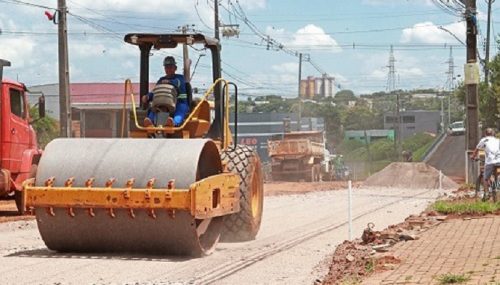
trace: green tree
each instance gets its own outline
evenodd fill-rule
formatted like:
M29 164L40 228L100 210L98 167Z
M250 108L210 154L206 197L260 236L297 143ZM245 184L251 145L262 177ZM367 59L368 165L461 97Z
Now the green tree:
M44 119L39 117L38 109L37 105L30 108L30 116L32 119L32 125L37 135L37 143L40 148L44 148L50 141L59 136L59 123L54 119L45 115Z
M495 126L499 127L500 102L500 55L498 53L488 65L490 72L491 87L486 89L486 101L487 107L485 111L489 114L485 115L487 126ZM496 42L500 44L500 40Z
M356 101L358 98L355 96L353 91L349 90L342 90L338 92L337 92L334 97L334 102L338 104L347 105L349 101Z
M346 130L367 130L381 127L378 124L379 120L376 115L368 106L364 105L356 105L355 107L347 109L343 113L343 124Z

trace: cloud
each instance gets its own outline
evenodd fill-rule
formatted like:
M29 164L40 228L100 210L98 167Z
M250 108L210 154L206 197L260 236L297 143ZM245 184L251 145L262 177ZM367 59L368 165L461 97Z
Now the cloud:
M262 9L266 7L266 0L239 0L239 2L243 9L244 8L249 9L249 10Z
M286 63L282 63L277 65L273 65L271 68L276 71L278 72L285 73L290 73L297 74L298 70L298 63L294 62L288 62Z
M33 53L35 49L36 45L34 41L30 38L26 37L17 37L15 38L8 38L2 39L2 44L0 44L0 57L7 60L11 62L13 67L18 68L24 67L29 64L32 60Z
M379 80L386 79L388 75L387 70L379 69L374 69L369 76L370 78Z
M180 13L187 14L192 12L193 6L193 1L161 0L151 0L141 1L140 6L136 0L103 0L90 2L82 0L73 0L68 5L68 7L73 6L73 8L81 9L83 7L95 10L102 10L102 14L109 13L109 11L133 11L137 13L151 13L165 15L176 15Z
M330 35L326 34L324 30L320 27L316 26L312 24L309 24L304 27L298 30L293 36L293 40L289 44L296 47L300 48L317 47L328 47L332 48L328 51L335 52L340 52L341 49L335 39L333 39Z
M430 22L423 22L415 24L412 28L403 29L400 41L402 43L424 43L433 44L452 43L456 43L457 39L453 35L457 37L463 42L465 42L466 27L464 22L460 22L449 24L450 25L438 26Z
M366 5L378 6L379 5L401 5L402 0L363 0L362 3ZM419 4L429 6L434 5L434 3L430 0L407 0L406 2L410 4Z

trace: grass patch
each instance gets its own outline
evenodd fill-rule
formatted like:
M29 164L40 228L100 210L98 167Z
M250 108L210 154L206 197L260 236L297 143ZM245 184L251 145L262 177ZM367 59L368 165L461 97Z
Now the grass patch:
M490 202L474 201L461 200L459 201L438 201L433 204L432 208L437 211L444 214L491 214L500 211L500 202L494 203Z
M374 271L375 267L375 261L372 259L370 259L366 262L365 267L365 271L368 273L372 273Z
M470 277L467 276L462 274L458 275L457 274L453 274L447 273L449 274L445 274L438 276L437 281L438 279L439 284L455 284L464 283L470 280Z

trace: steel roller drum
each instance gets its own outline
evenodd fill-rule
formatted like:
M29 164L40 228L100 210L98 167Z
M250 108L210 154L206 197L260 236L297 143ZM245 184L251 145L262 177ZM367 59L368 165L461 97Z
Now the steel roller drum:
M218 149L212 141L201 139L182 140L178 139L57 139L48 144L40 161L36 177L36 186L43 186L44 181L55 176L54 187L63 187L67 178L74 177L73 187L83 187L87 179L95 177L94 187L104 187L107 179L116 178L115 187L123 187L128 179L135 178L134 187L144 188L150 178L156 178L155 188L165 188L170 179L175 179L176 189L188 188L191 183L212 175L219 174L222 168ZM196 220L186 211L176 211L173 217L165 210L156 210L156 219L148 215L147 209L135 209L135 217L131 217L127 209L115 209L115 217L111 217L107 209L94 209L95 217L90 216L86 209L74 209L74 217L70 216L66 208L54 208L55 216L50 215L45 208L36 208L35 211L40 235L49 249L65 252L136 252L152 254L201 255L209 253L217 242L220 235L221 217L205 220L203 226L209 222L208 229L202 234L197 233L197 227L202 221Z

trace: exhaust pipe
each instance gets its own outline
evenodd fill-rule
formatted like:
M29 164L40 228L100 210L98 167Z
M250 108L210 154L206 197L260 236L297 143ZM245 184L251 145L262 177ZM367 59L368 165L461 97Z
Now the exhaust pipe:
M2 82L3 78L3 67L7 67L11 66L11 65L10 61L5 60L1 59L0 60L0 83Z

